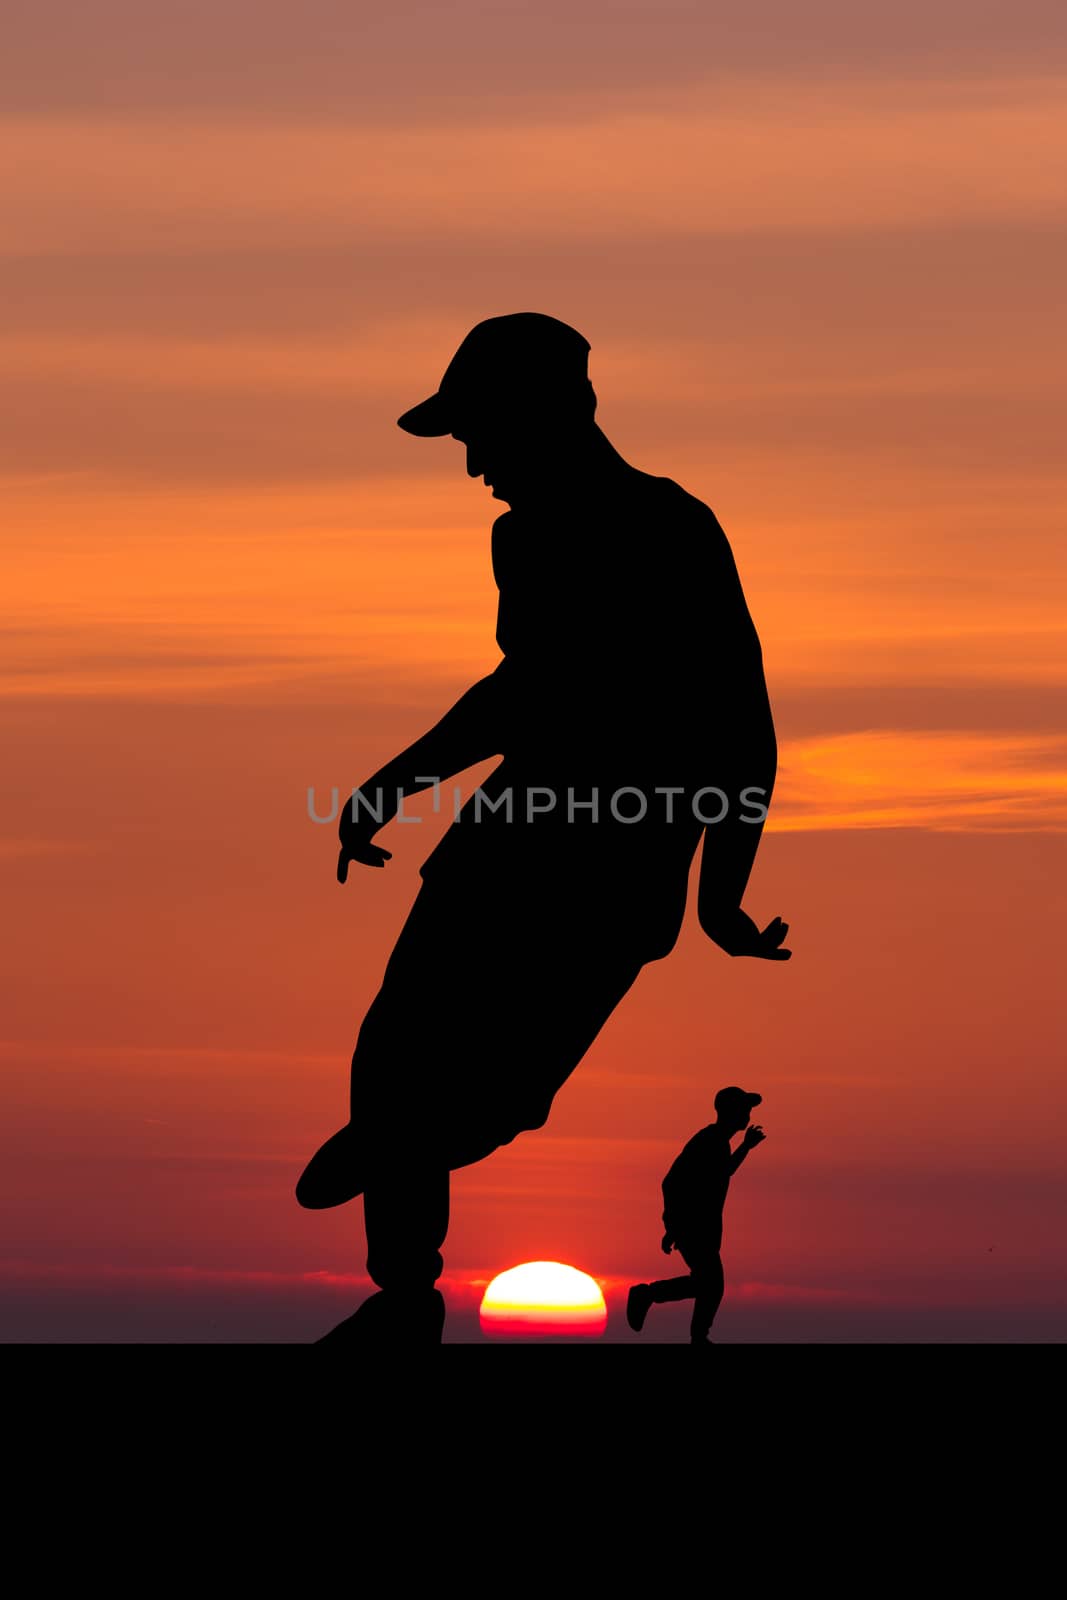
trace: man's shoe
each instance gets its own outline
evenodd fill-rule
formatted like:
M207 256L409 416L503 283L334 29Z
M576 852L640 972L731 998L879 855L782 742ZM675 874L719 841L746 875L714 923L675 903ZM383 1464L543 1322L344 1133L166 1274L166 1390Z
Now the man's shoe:
M631 1287L628 1295L626 1309L626 1319L632 1330L639 1333L642 1329L649 1309L652 1303L651 1289L649 1284L638 1284Z
M361 1194L365 1186L365 1175L355 1130L350 1123L333 1135L316 1153L306 1167L296 1186L296 1197L300 1205L308 1209L326 1209L345 1203Z
M441 1344L445 1319L445 1304L441 1292L433 1287L418 1291L387 1290L371 1295L355 1313L316 1342L320 1344L328 1342L338 1346L375 1346L380 1348L411 1349Z

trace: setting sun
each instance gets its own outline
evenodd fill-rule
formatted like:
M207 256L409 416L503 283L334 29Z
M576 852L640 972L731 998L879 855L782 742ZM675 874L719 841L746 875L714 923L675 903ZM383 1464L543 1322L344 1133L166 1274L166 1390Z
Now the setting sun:
M601 1289L592 1276L559 1262L539 1261L523 1264L497 1275L487 1287L480 1309L481 1330L488 1336L580 1336L597 1337L603 1333L607 1322L607 1310Z

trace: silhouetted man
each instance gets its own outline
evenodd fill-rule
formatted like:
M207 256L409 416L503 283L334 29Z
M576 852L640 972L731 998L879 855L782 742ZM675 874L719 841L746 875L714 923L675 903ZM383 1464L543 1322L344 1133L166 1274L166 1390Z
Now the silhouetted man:
M672 950L683 918L690 863L704 835L698 910L704 931L729 954L786 960L781 919L761 931L740 907L775 778L776 747L759 646L727 540L710 509L670 479L646 474L624 461L594 421L597 398L587 375L588 342L570 326L540 313L520 313L481 321L463 340L434 395L398 419L416 437L452 437L465 447L467 470L511 506L492 525L492 565L500 596L496 637L504 658L428 732L355 791L341 818L338 879L345 882L350 862L381 868L390 855L373 838L409 796L495 755L504 759L468 801L421 869L423 882L359 1033L352 1064L350 1121L315 1154L296 1187L301 1205L322 1209L364 1194L369 1276L382 1288L343 1329L366 1339L439 1338L444 1306L435 1290L448 1218L449 1174L546 1122L553 1099L643 967Z
M730 1179L753 1148L765 1138L761 1127L749 1125L752 1108L761 1103L761 1097L732 1086L720 1090L714 1100L717 1119L690 1138L662 1182L664 1234L661 1247L666 1255L676 1248L691 1271L688 1275L631 1287L627 1302L627 1321L637 1333L642 1330L650 1305L694 1298L690 1332L691 1343L711 1343L708 1337L725 1289L720 1251L723 1227L723 1209ZM743 1127L748 1129L737 1151L732 1150L730 1141Z

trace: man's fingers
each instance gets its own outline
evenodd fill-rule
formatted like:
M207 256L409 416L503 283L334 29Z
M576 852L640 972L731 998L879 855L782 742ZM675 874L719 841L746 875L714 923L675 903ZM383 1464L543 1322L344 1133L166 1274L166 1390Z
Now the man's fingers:
M356 853L346 847L342 847L338 858L337 873L338 880L342 885L346 882L349 862L358 861L362 864L381 869L387 860L391 859L391 852L374 845L367 845L364 853Z
M775 917L760 934L756 952L765 959L778 960L787 960L791 958L792 951L781 948L788 933L789 924L783 922L780 917Z
M791 959L792 951L778 946L764 937L749 948L730 951L731 955L752 957L779 961Z

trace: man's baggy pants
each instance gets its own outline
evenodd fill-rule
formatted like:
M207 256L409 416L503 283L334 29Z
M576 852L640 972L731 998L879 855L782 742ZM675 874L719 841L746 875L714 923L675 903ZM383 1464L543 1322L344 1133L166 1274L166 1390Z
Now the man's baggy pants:
M441 1250L449 1220L449 1173L481 1160L520 1133L544 1126L555 1096L640 973L644 957L623 947L590 916L565 918L554 899L545 908L508 894L507 881L485 885L475 880L464 899L424 884L393 949L380 989L363 1020L352 1062L351 1122L365 1148L364 1208L370 1277L383 1290L430 1286L443 1272Z

